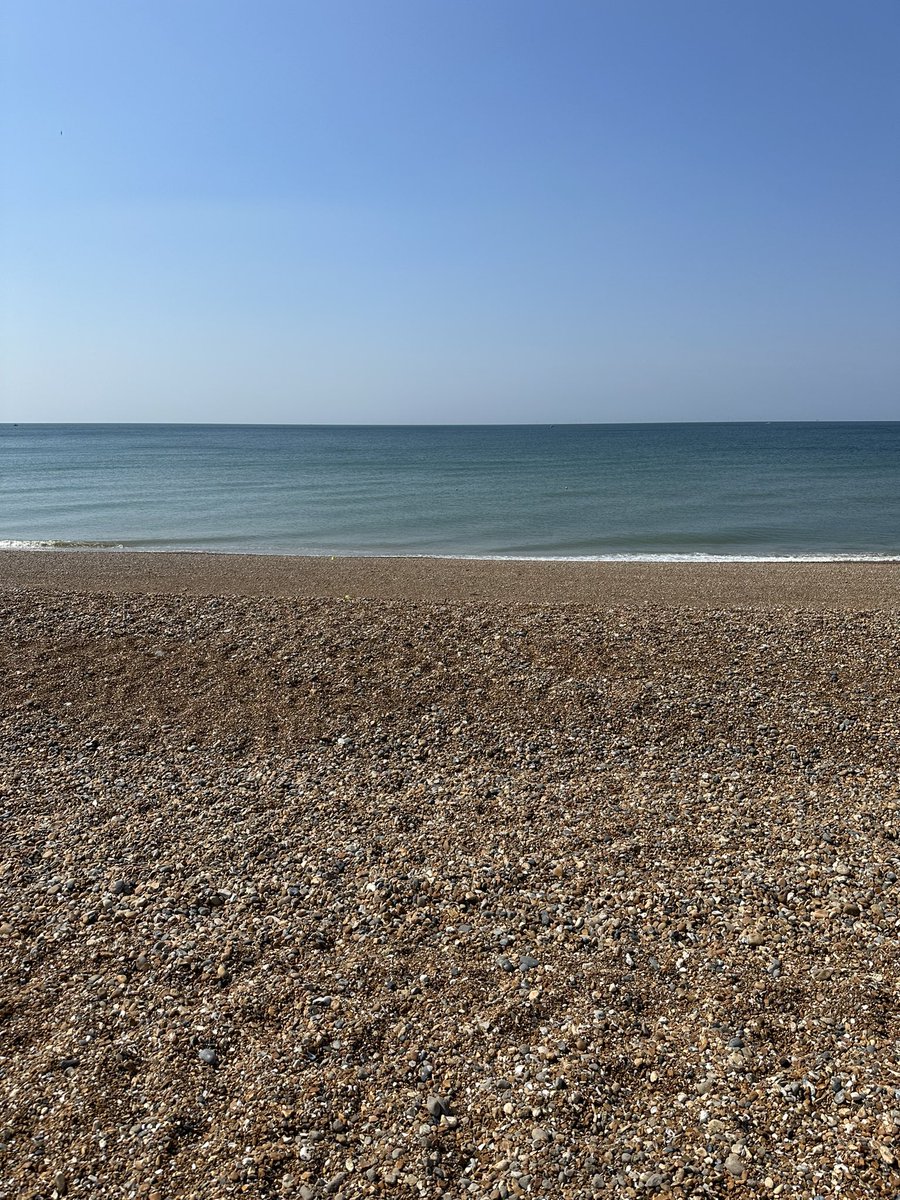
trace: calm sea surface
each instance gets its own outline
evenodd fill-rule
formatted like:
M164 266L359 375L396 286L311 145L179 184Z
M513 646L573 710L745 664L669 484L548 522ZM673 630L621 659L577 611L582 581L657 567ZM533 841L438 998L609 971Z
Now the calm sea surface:
M236 551L263 553L488 556L563 558L900 557L900 423L815 423L422 427L58 425L0 425L0 546L111 546L126 549Z

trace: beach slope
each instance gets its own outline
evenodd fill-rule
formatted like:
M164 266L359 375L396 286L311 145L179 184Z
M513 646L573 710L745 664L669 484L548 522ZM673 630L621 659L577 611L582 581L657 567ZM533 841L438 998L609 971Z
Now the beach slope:
M897 956L900 819L897 568L842 565L735 571L719 567L590 571L571 565L221 559L217 556L1 555L0 658L0 1195L145 1197L588 1196L747 1194L893 1196L900 1190Z

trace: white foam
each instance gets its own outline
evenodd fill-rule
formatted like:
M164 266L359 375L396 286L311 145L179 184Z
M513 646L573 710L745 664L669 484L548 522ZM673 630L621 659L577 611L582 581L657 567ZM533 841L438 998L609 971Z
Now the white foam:
M575 556L467 555L415 555L411 557L433 557L482 561L545 562L628 562L725 563L732 562L763 563L816 563L849 562L854 563L875 562L900 563L900 555L858 554L805 554L763 555L721 554L698 553L627 553Z
M38 550L55 548L56 543L49 541L14 540L0 540L0 549L25 550Z
M93 550L107 549L124 550L122 543L107 542L49 540L0 539L0 550L23 550L32 551L66 549Z
M900 563L900 555L839 553L829 554L717 554L700 552L682 553L615 553L591 555L537 555L417 552L406 552L391 550L364 551L343 549L294 551L251 548L211 549L198 545L190 548L189 553L216 555L232 554L286 557L438 559L452 561L609 563L829 563ZM0 539L0 550L34 551L76 549L86 551L97 550L138 551L145 553L184 553L186 549L156 545L128 546L119 542L7 539Z

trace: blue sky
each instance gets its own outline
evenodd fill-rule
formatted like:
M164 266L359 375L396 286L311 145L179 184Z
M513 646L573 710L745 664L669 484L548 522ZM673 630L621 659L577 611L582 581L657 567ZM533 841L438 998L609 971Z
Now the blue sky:
M0 0L0 419L386 422L800 419L900 418L900 7L892 0L499 0Z

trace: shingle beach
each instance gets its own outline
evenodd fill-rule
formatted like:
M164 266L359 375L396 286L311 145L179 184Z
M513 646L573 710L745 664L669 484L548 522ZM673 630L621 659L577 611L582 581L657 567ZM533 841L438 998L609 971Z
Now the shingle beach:
M0 552L0 1197L282 1198L359 1197L898 1196L900 1192L900 567L896 564L541 564Z

